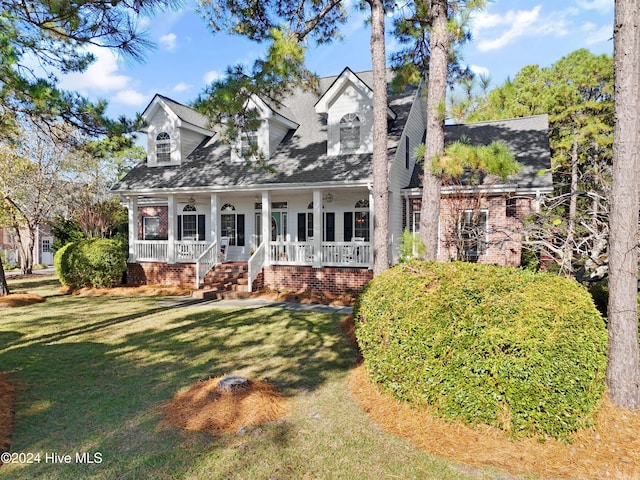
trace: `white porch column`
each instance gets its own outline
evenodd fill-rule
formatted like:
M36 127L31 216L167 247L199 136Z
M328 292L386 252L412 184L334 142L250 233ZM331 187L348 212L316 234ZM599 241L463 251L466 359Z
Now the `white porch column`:
M212 193L210 199L210 236L211 242L219 241L218 234L219 229L218 226L219 197L217 193Z
M261 220L262 238L265 250L265 265L270 265L271 263L270 245L271 241L271 196L270 191L262 191L262 198Z
M322 254L321 249L323 234L322 228L323 222L323 206L322 191L318 190L313 190L313 230L314 234L313 241L313 248L314 252L313 263L313 268L318 268L322 266Z
M168 197L168 234L167 257L167 263L171 264L175 263L175 243L177 236L177 208L175 195L171 194Z
M127 202L128 214L128 224L129 246L129 256L128 260L131 262L136 262L136 252L135 245L138 238L138 213L137 196L129 197Z
M369 265L369 269L373 269L374 257L375 254L374 249L374 235L375 213L375 198L372 186L370 185L368 186L369 194L369 238L371 247L370 250Z

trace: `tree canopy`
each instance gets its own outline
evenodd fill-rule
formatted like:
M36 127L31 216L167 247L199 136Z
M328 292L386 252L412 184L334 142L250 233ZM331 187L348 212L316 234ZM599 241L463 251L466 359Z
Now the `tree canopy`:
M608 234L608 195L611 179L613 116L613 58L607 55L596 55L582 49L571 53L547 68L534 65L526 66L512 79L490 92L469 117L470 121L518 117L545 113L549 114L551 150L555 192L553 196L545 200L546 204L536 221L528 225L526 234L530 247L544 251L555 259L563 273L571 275L578 267L588 274L602 274L602 267L606 265L606 249Z
M106 101L92 102L78 93L61 89L59 85L59 75L75 72L83 72L95 59L87 48L91 45L108 48L135 59L141 58L150 43L139 30L138 15L151 14L159 8L165 8L178 3L174 0L101 0L82 2L35 0L27 2L20 0L3 0L0 15L0 136L9 137L18 135L18 118L25 115L36 117L43 128L61 120L91 134L102 134L112 130L120 132L128 127L123 118L120 122L109 121L105 116Z

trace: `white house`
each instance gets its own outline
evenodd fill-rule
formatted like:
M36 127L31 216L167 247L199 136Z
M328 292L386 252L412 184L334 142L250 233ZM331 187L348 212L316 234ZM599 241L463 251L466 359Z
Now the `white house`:
M272 105L260 99L253 99L260 113L260 126L233 146L223 141L203 115L166 97L157 94L142 114L147 123L148 153L146 162L135 167L112 189L129 207L129 283L193 283L201 288L220 263L233 263L249 270L248 290L262 286L292 290L317 288L333 291L360 290L371 277L373 225L372 167L372 107L371 72L354 73L346 67L339 75L320 79L320 93L297 91L286 98L281 105ZM452 206L473 198L480 222L481 240L463 242L462 248L472 260L506 264L519 263L520 243L518 229L525 215L536 208L537 197L552 190L547 116L447 127L447 137L454 140L462 135L479 144L503 139L524 167L517 177L507 182L486 181L478 186L444 186L442 219L453 218ZM421 190L414 150L425 138L425 93L419 87L389 94L388 125L390 255L397 262L400 239L403 229L417 230ZM272 172L248 164L239 152L251 145L255 145L273 168ZM439 256L443 259L457 255L447 237L451 229L441 222L441 244ZM471 221L471 202L455 214L455 225Z

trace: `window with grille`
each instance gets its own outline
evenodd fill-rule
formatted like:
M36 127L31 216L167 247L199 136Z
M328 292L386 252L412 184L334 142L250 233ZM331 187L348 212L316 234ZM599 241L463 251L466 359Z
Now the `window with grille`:
M156 159L157 163L166 163L171 161L171 140L169 134L165 132L162 132L156 136Z
M466 261L477 262L480 255L486 253L487 245L487 232L488 212L484 210L483 211L473 210L466 210L460 213L459 222L459 234L462 258Z
M358 150L360 146L360 128L361 122L359 117L353 113L342 116L340 123L340 149L341 153L346 153Z

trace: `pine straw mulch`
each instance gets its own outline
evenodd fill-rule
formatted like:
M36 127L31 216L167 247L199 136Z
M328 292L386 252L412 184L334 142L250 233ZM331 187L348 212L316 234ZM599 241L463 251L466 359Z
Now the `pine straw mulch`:
M11 293L7 295L0 296L0 308L4 307L9 308L32 305L32 304L45 302L45 298L39 295L26 293Z
M326 291L310 290L288 291L276 291L265 289L254 294L253 296L281 302L311 303L335 306L353 306L357 294L351 292L336 294Z
M381 390L371 382L362 363L349 376L348 382L352 393L360 407L379 425L386 430L402 437L433 454L475 467L490 466L504 469L514 474L534 474L546 478L611 479L629 480L640 479L640 411L633 412L616 407L605 397L595 419L596 427L576 432L568 445L547 437L543 441L533 438L514 440L507 437L503 431L489 426L470 427L459 423L449 423L430 415L426 408L413 408ZM355 331L353 319L351 315L344 317L342 323L343 330L355 345Z
M15 391L5 374L0 373L0 453L9 451L11 435L13 426L15 407ZM3 464L0 460L0 466Z
M217 391L218 382L222 377L217 377L208 380L195 383L185 391L177 393L172 400L161 408L164 423L170 427L190 431L203 431L215 434L223 432L234 433L244 428L256 426L270 421L274 421L285 415L288 411L285 398L270 384L266 382L249 380L248 386L230 391Z
M186 286L170 285L141 285L139 286L124 286L109 288L86 287L74 290L67 287L62 287L59 291L63 294L68 294L80 296L133 296L137 295L146 296L162 295L179 296L191 295L192 288Z

